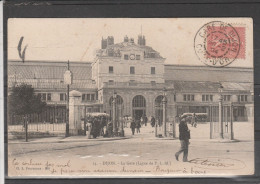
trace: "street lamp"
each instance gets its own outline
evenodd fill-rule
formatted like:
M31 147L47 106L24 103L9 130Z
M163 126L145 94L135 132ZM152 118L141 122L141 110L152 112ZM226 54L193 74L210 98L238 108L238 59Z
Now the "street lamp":
M163 89L163 97L162 101L163 107L163 131L165 138L167 136L166 133L166 103L167 105L166 93L167 91L165 87Z
M112 116L113 120L113 133L115 137L117 131L116 118L116 104L117 94L114 90L113 95L113 102L112 100L113 104L113 118Z
M223 106L222 102L223 100L222 95L223 91L223 87L221 83L218 84L220 85L218 89L219 95L219 120L220 134L220 138L224 139L222 138L224 138L223 131Z

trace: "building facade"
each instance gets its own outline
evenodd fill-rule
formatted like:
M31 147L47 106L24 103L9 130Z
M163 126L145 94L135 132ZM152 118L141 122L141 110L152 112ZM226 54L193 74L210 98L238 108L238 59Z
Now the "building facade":
M175 117L187 112L197 112L210 113L210 106L217 106L219 101L220 93L219 89L222 88L221 94L223 98L223 103L228 104L232 103L234 107L233 113L235 121L247 121L247 112L246 105L253 103L253 68L234 68L230 67L222 68L215 68L204 66L166 65L165 60L160 54L152 48L146 45L146 41L144 36L140 35L136 44L133 38L124 37L121 43L114 43L114 38L111 36L101 40L101 47L96 53L95 59L91 62L70 62L70 69L73 75L73 84L70 86L71 90L78 90L81 94L81 102L83 106L86 106L87 112L105 112L112 115L112 105L113 95L116 95L116 105L118 119L125 116L140 117L143 115L149 116L154 116L160 119L162 116L162 99L165 94L167 101L167 117L168 121L174 120ZM40 115L32 115L32 121L41 121L50 122L56 120L64 123L66 115L66 86L64 83L63 76L67 66L67 62L27 61L23 62L19 61L8 61L8 85L9 93L11 93L11 87L23 83L30 84L48 105L47 110ZM9 122L13 123L17 122L17 117L9 117Z

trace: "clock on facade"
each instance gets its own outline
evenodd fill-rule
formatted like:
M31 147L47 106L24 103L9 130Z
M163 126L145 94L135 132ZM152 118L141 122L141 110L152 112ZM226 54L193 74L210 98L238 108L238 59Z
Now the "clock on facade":
M131 54L130 57L131 60L134 60L135 59L135 55L133 54Z

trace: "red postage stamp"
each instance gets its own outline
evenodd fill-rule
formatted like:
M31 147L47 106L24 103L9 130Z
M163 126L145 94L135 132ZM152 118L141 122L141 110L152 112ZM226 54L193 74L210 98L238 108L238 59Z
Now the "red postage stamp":
M228 65L236 59L245 59L245 49L246 45L245 38L245 27L239 26L233 26L229 24L219 21L214 21L204 25L197 33L194 40L195 46L194 44L195 51L200 60L206 64L206 65L218 67L223 67Z

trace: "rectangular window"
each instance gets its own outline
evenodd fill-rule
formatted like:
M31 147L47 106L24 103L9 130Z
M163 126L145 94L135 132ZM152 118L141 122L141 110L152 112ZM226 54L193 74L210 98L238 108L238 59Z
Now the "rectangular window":
M186 101L186 95L183 95L183 101Z
M51 101L51 93L48 93L47 96L47 101Z
M174 95L174 102L176 102L176 95Z
M241 95L241 100L243 103L244 99L244 95Z
M86 99L86 95L84 94L82 94L82 101L85 101Z
M124 55L124 60L128 60L129 58L127 54Z
M247 95L245 95L245 100L247 103Z
M230 101L231 97L231 95L224 95L223 98L224 101Z
M155 74L155 67L151 67L151 74Z
M184 94L183 97L183 101L194 101L194 95L192 94ZM176 97L175 96L175 98L176 98Z
M140 60L140 55L136 55L136 60Z
M61 93L60 96L60 101L65 101L66 99L66 97L64 93Z
M109 73L113 73L113 66L109 66Z
M205 101L205 95L202 95L202 101Z
M210 95L210 101L213 101L213 95Z
M96 90L96 100L98 100L98 92Z
M88 95L87 93L87 101L90 101L90 97L91 98L89 93Z
M213 95L204 94L203 96L202 94L202 101L213 101Z
M91 94L91 101L94 101L95 99L95 94Z
M41 96L43 101L44 101L48 100L46 98L46 93L42 93Z
M130 69L130 74L135 74L135 67L131 66Z

